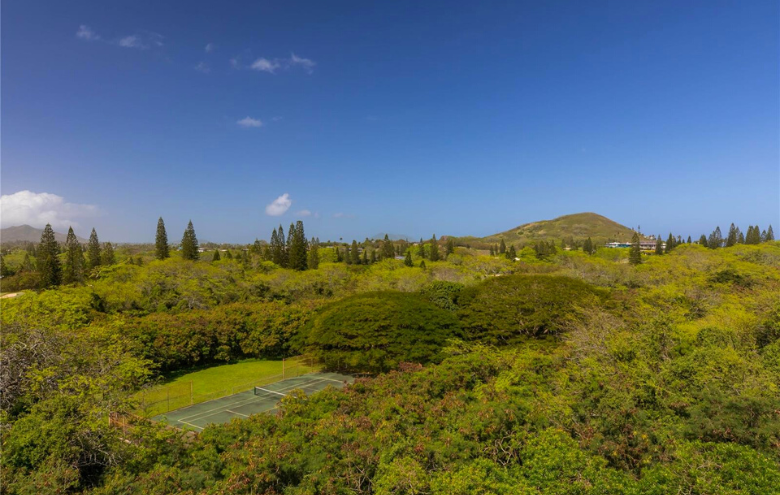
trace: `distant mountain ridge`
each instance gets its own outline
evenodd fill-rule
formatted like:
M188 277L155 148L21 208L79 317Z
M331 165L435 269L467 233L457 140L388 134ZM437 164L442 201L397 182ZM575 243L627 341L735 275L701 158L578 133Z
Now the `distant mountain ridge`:
M19 242L31 242L36 243L40 242L43 229L39 229L28 225L21 225L0 229L0 242L4 243ZM55 232L55 239L59 242L65 242L68 234L64 234ZM81 243L85 243L89 240L77 236L78 241Z
M390 240L394 241L403 240L408 242L413 241L411 237L406 235L386 233L379 233L369 238L372 239L379 240L383 240L386 234Z
M594 240L605 241L603 240L629 241L634 234L634 230L599 214L587 212L566 215L550 220L545 220L527 223L506 231L484 237L477 240L488 243L498 243L503 238L506 243L525 242L566 238L571 237L576 240L582 240L589 237Z

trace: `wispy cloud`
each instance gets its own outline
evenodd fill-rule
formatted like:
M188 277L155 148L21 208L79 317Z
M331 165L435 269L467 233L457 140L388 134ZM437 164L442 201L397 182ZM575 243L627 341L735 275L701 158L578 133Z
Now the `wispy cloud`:
M334 219L335 218L355 218L355 215L351 214L346 214L342 212L340 212L333 214Z
M99 41L125 48L146 49L159 47L163 46L164 37L158 33L143 31L117 38L109 37L105 38L98 34L91 27L84 25L80 25L76 33L76 38L86 41Z
M232 57L229 62L232 68L235 69L239 69L240 67L240 63L238 58L236 57Z
M307 73L311 74L316 63L310 59L296 56L294 53L291 53L290 62L290 66L297 66L303 68Z
M149 32L142 32L123 37L118 40L117 44L122 47L129 48L133 48L145 50L150 48L163 46L163 36L157 33Z
M210 65L203 61L201 61L193 68L198 71L204 73L209 73L210 71Z
M306 58L300 57L292 53L289 58L278 58L270 59L263 57L257 59L248 67L254 70L275 74L280 69L288 70L294 68L302 68L306 73L311 74L316 64L313 60Z
M280 67L279 63L275 61L269 60L265 58L257 58L249 67L254 70L268 72L272 74Z
M271 120L275 122L277 122L283 120L283 117L279 116L273 116Z
M208 43L205 47L204 49L206 53L210 53L214 51L216 48L217 47L213 44L215 43Z
M101 39L99 35L94 32L91 28L85 25L80 25L78 30L76 33L76 37L83 40L88 41L96 41Z
M292 202L290 198L288 193L284 193L284 194L278 197L265 208L266 214L270 216L280 216L287 212L291 206Z
M252 118L248 116L236 122L239 126L246 128L254 128L261 127L263 124L261 120Z
M297 212L296 213L297 216L306 217L313 215L311 211L307 209L304 209Z
M98 208L94 205L70 203L65 201L63 197L49 193L37 193L27 190L0 196L0 209L2 213L2 226L30 225L39 229L49 223L56 229L65 229L72 225L75 229L79 227L78 219L94 217L98 214Z

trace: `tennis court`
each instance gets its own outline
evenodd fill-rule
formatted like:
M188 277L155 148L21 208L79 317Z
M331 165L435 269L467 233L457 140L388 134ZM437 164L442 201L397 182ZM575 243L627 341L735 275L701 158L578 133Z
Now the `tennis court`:
M313 373L279 381L225 397L197 404L153 417L155 421L165 422L176 427L201 431L209 424L216 423L226 423L235 418L246 418L253 414L273 412L281 399L293 390L299 389L309 394L322 390L330 386L341 388L355 379L351 376L334 373Z

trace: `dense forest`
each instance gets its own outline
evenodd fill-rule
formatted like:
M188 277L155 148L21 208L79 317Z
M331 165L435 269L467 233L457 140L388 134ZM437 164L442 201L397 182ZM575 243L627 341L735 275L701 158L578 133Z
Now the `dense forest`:
M652 252L631 248L604 249L587 238L471 247L452 239L413 242L381 240L335 244L307 238L300 223L248 246L200 245L191 221L178 244L170 244L161 218L154 246L101 244L94 230L86 247L71 232L63 245L48 227L40 244L2 249L3 292L26 289L20 295L0 300L3 333L0 370L2 439L1 492L35 494L80 492L98 494L236 493L299 494L328 493L426 494L517 493L540 494L780 494L780 246L771 230L751 226L745 236L734 226L723 236L719 229L695 242L671 235ZM285 396L279 415L261 415L210 427L196 435L132 416L138 404L135 392L182 369L223 364L250 357L277 358L304 353L316 357L327 366L367 375L344 389ZM118 429L108 417L128 417L128 424Z

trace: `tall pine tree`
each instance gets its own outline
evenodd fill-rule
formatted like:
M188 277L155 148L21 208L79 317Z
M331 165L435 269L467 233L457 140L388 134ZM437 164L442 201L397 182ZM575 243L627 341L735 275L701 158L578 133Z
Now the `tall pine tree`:
M440 259L438 243L435 234L434 234L432 238L431 245L431 250L429 258L432 261L437 261Z
M738 240L738 236L737 229L734 223L731 223L727 237L726 242L726 247L730 247L736 245Z
M49 288L59 285L62 281L62 271L58 256L59 254L59 248L51 225L47 224L44 229L39 246L37 250L37 266L40 276L40 284L41 288Z
M771 225L770 224L767 230L766 241L774 241L775 239L774 232L773 234L773 229Z
M220 261L221 259L219 249L215 249L214 253L212 257L212 262Z
M192 222L191 220L190 220L182 238L181 244L182 258L185 260L199 260L199 246Z
M412 267L413 266L413 262L411 252L411 250L407 249L404 260L404 265L408 267Z
M584 241L583 246L583 251L589 255L593 254L594 249L593 248L593 243L590 237L589 237Z
M499 253L501 254L505 254L506 250L506 245L504 239L502 238L500 242L499 249Z
M710 249L714 249L722 247L723 240L720 228L719 229L719 225L710 235L707 241L707 245Z
M385 234L382 244L382 257L386 259L393 259L395 255L395 250L394 246L392 242L387 234Z
M65 284L82 282L84 278L85 261L82 249L78 240L71 226L67 235L65 246L66 247L65 262L63 270L63 281Z
M88 268L93 269L101 264L101 249L97 234L95 229L93 228L89 239L88 248Z
M630 249L629 256L629 263L633 265L638 265L642 263L640 242L638 233L634 232L632 239L632 245Z
M351 263L355 265L361 264L360 263L360 255L358 247L356 240L353 240L351 246ZM391 254L391 258L395 255Z
M702 234L698 242L698 244L704 247L708 247L708 241L706 235Z
M422 259L426 258L425 257L425 246L422 238L420 238L417 255Z
M655 250L655 254L658 255L663 255L664 253L664 249L661 235L659 234L657 238L656 239Z
M305 236L303 221L298 221L295 225L291 225L291 229L288 233L288 264L289 268L300 271L306 270L308 266L307 253L308 242Z
M170 256L169 249L167 234L162 216L158 220L155 242L155 253L156 259L160 260L164 260Z

